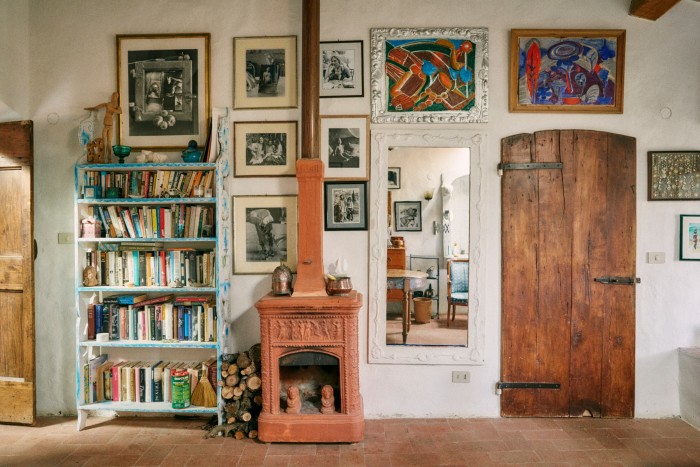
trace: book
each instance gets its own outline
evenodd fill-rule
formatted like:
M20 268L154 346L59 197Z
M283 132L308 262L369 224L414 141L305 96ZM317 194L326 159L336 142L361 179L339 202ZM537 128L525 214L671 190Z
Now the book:
M148 298L148 294L140 294L138 295L132 294L128 295L121 295L117 297L117 303L127 305L132 305L137 304L144 301Z
M94 340L96 336L95 308L96 308L95 304L91 303L87 305L87 340Z
M97 396L97 378L98 368L107 361L108 355L106 354L102 354L98 356L93 358L88 361L88 386L87 402L92 403L96 402Z
M169 363L162 361L156 364L152 369L152 396L153 394L152 402L163 402L164 400L163 396L164 372L165 366Z
M126 362L122 361L113 366L111 370L112 374L112 401L121 401L121 368Z

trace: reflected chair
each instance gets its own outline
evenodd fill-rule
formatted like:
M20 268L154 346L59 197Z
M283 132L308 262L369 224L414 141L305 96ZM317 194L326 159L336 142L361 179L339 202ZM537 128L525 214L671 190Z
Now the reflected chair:
M450 320L450 311L452 314L451 320L454 321L456 312L456 305L464 306L468 307L468 297L469 289L468 285L469 259L451 259L447 261L447 300L448 304L447 315L447 325L449 328Z

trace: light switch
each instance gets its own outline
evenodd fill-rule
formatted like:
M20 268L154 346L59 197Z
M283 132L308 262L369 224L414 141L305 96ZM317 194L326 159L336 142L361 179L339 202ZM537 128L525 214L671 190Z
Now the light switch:
M648 252L647 255L647 262L650 264L661 264L665 263L665 252Z
M65 232L63 233L58 233L58 244L72 244L73 242L73 233L71 232Z

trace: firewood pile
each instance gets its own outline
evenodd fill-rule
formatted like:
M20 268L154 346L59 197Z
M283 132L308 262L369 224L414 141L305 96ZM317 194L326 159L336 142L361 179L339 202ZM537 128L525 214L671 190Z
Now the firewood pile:
M221 359L221 371L219 382L221 397L224 403L224 422L209 429L204 438L219 436L232 436L239 440L245 437L253 439L257 437L257 422L258 416L262 409L262 396L260 371L261 353L261 344L255 344L248 351L234 354L222 354Z

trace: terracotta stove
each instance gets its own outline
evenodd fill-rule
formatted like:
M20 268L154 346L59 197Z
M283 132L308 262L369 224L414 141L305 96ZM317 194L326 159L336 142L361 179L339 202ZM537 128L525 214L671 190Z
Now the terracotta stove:
M265 442L358 442L364 437L364 417L359 385L358 316L362 303L362 295L354 291L345 296L327 296L323 274L323 205L322 201L323 165L319 158L319 20L320 0L304 0L302 56L302 159L297 161L299 219L297 276L292 297L268 295L256 303L261 323L263 409L258 419L258 438Z

